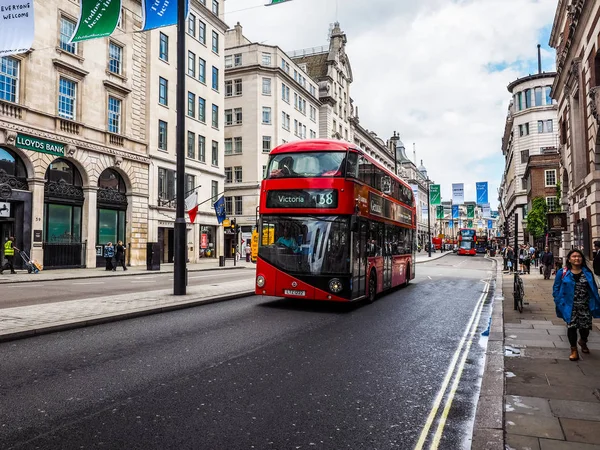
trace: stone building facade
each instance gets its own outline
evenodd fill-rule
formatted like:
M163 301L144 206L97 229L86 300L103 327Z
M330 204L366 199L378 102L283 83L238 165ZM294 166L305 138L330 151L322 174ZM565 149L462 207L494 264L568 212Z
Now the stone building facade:
M0 58L0 76L4 80L0 88L0 215L0 234L3 243L9 235L15 234L17 245L46 267L95 267L103 262L101 257L104 244L122 239L128 248L127 259L131 264L144 263L147 237L148 213L149 159L147 155L147 130L145 120L146 64L146 34L132 32L140 27L140 16L131 12L139 9L139 3L133 0L124 0L121 21L113 37L72 44L68 42L79 16L79 4L68 0L36 0L35 37L32 49L24 54Z
M552 97L557 100L560 136L559 146L562 198L562 210L567 212L568 224L568 231L563 234L563 252L567 252L573 246L583 249L589 257L593 249L592 242L600 238L600 137L598 132L600 117L600 2L589 0L559 0L550 37L550 45L556 49L556 60L557 74L552 89Z

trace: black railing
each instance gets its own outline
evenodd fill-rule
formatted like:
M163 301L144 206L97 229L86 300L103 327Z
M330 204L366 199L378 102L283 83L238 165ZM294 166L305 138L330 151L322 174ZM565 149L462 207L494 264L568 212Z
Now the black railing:
M86 267L86 243L48 243L43 243L44 255L44 269L73 268L81 268Z

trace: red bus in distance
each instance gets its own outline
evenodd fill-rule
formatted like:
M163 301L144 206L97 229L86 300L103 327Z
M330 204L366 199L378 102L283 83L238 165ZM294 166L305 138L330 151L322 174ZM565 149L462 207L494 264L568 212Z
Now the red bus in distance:
M333 140L304 140L282 145L271 151L266 176L261 185L258 253L255 290L256 294L281 297L345 302L366 299L373 301L376 295L399 285L407 284L415 275L415 231L416 225L413 192L407 184L352 144Z
M469 255L476 256L476 233L475 229L460 229L458 235L458 248L457 255Z

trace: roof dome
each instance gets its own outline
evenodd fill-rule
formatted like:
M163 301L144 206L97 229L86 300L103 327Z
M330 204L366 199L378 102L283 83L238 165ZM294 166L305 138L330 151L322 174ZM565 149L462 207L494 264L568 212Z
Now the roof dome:
M421 163L418 169L418 170L423 176L426 180L428 177L428 175L427 170L423 164L423 160L421 160Z

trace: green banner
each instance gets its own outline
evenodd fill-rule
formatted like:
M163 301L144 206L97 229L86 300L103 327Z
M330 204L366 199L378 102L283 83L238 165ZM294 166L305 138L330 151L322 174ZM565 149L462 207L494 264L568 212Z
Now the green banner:
M78 42L91 39L106 37L113 33L118 23L121 11L121 0L81 0L80 16L74 36L71 38L71 42Z
M430 204L433 205L440 205L441 203L441 198L440 185L433 184L429 186L430 198Z
M39 152L59 156L64 156L65 152L65 146L64 144L46 140L18 133L15 144L17 148Z
M442 205L438 205L436 208L436 218L439 219L443 219L444 217L444 208Z
M474 217L475 209L475 205L467 205L467 218L469 219L473 219Z
M468 220L467 223L467 228L473 228L473 220Z

